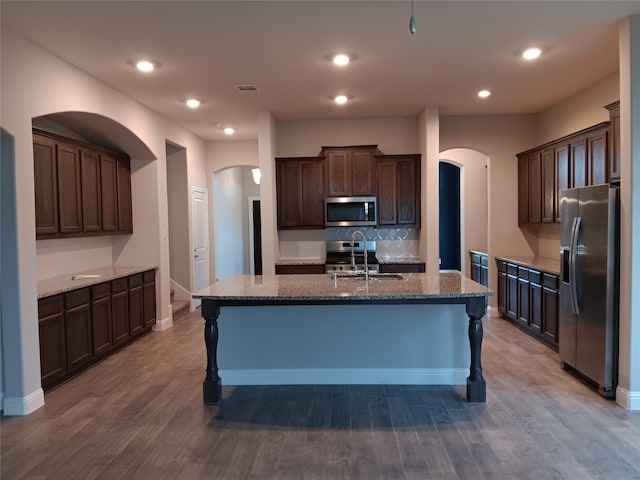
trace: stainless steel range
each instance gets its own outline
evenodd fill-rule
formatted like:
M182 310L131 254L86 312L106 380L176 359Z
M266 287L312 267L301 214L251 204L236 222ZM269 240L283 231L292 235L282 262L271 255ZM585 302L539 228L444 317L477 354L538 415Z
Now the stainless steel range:
M352 263L352 241L326 241L326 257L325 272L329 273L354 270ZM379 263L376 257L376 241L366 241L366 246L363 240L353 242L353 251L356 270L363 271L365 267L364 255L366 250L367 257L368 271L379 272Z

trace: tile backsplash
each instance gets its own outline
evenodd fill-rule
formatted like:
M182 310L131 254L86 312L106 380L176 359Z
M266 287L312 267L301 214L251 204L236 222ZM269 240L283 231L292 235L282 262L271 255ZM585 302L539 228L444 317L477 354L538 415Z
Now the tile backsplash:
M280 257L284 259L297 258L303 259L324 258L324 242L328 240L350 240L354 231L359 230L366 234L368 240L375 240L377 244L377 257L386 260L395 258L418 257L419 247L419 229L407 228L344 227L333 227L322 230L315 230L295 231L291 230L279 232L280 244Z

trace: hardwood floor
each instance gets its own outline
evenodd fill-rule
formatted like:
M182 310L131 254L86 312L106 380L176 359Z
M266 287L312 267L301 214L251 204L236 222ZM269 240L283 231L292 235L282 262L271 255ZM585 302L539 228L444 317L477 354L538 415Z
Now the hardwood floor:
M205 363L202 320L197 312L183 317L170 329L147 336L46 395L46 406L28 416L1 419L1 479L13 479L360 479L640 479L640 412L629 412L597 394L560 368L557 354L501 319L485 319L483 363L487 387L487 405L466 403L463 386L268 386L223 388L224 403L219 407L203 406L201 389Z

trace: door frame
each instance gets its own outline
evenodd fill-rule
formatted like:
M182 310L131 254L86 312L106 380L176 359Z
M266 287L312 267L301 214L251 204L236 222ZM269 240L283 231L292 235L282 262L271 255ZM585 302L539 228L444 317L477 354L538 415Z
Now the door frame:
M206 269L207 284L210 282L210 270L209 266L211 261L210 257L211 253L209 238L209 202L208 189L192 185L191 186L190 194L191 192L191 240L190 244L192 280L192 291L196 290L196 277L195 258L194 254L196 249L196 225L199 220L204 220L206 241L208 255ZM204 194L205 198L205 204L207 208L202 219L196 219L196 210L194 207L194 193ZM201 302L199 299L193 299L192 297L190 307L191 311L200 306Z
M254 242L254 233L253 210L253 201L260 201L260 196L247 196L248 206L248 219L249 229L248 233L249 247L249 271L250 275L255 275L254 258L254 251L255 247Z

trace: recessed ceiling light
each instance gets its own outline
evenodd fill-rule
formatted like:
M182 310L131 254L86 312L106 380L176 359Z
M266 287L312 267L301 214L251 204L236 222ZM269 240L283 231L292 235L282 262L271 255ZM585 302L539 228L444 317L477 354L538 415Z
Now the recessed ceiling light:
M345 104L348 100L349 98L345 95L336 95L334 98L335 103L340 104Z
M192 98L186 100L186 105L191 108L196 108L200 106L202 102L200 100Z
M478 92L478 96L481 98L486 98L490 96L491 94L492 93L488 90L482 90Z
M528 60L532 60L537 58L541 55L542 51L540 48L534 47L533 48L529 48L523 51L522 56L524 59Z
M340 54L336 54L333 58L332 60L334 64L338 66L342 66L347 65L350 61L350 56L346 54L342 53Z
M141 60L135 63L137 69L143 72L149 72L153 71L156 67L156 63L146 60Z
M230 127L225 127L227 128L224 128L223 132L228 135L232 135L235 131L234 128Z

